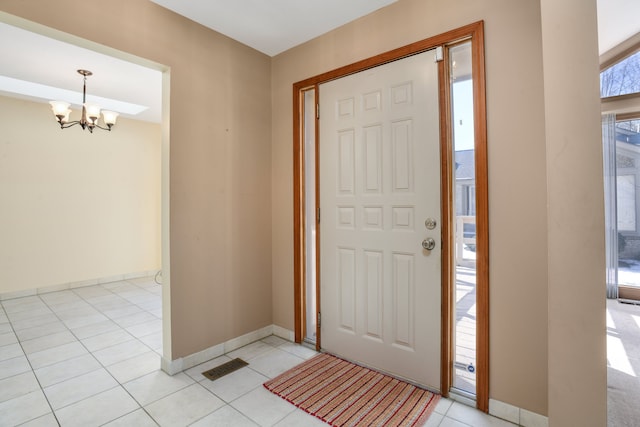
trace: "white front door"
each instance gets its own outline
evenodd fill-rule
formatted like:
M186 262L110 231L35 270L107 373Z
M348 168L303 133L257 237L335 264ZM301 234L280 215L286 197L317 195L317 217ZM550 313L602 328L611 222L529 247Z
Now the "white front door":
M434 390L440 390L441 324L441 220L438 77L435 49L320 85L320 155L321 333L322 348L326 351L409 380ZM427 238L436 240L433 250L423 250L422 241ZM425 225L431 218L436 224L432 230Z

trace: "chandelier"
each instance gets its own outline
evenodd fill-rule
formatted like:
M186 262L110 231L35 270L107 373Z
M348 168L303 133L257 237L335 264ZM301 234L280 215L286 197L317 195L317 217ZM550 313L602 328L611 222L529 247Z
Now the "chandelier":
M105 126L101 126L97 123L101 113L100 107L95 104L86 103L86 85L87 77L93 74L91 71L80 69L76 71L82 75L84 80L83 85L82 114L80 120L68 121L71 111L69 103L60 101L49 101L50 105L58 123L59 123L62 130L79 124L83 130L87 129L92 133L95 128L110 131L115 124L118 114L117 112L102 110L103 121Z

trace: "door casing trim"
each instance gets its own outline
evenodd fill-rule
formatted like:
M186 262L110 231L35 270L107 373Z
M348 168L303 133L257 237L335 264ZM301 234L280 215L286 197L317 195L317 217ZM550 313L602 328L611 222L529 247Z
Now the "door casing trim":
M442 275L441 388L443 395L447 396L452 384L453 360L452 335L454 326L452 317L455 286L455 270L451 252L454 242L452 194L452 158L451 111L448 60L448 47L467 40L471 40L474 106L476 192L476 262L477 280L476 357L477 369L476 401L478 409L488 413L489 395L489 244L488 221L488 177L484 46L484 22L480 21L323 73L293 84L293 106L294 238L294 301L295 341L301 343L304 337L305 307L305 224L306 216L305 209L303 122L302 111L304 90L315 89L316 106L319 98L319 84L432 49L440 46L444 47L444 60L439 62L438 69L439 74L442 204L442 241L450 244L443 244L442 261ZM319 126L316 118L316 155L319 141L318 136ZM320 310L320 286L317 286L317 309ZM316 346L320 350L321 338L318 330ZM319 249L320 232L315 243ZM318 170L316 166L316 186L318 186ZM315 277L320 281L319 270ZM316 187L316 207L318 192Z

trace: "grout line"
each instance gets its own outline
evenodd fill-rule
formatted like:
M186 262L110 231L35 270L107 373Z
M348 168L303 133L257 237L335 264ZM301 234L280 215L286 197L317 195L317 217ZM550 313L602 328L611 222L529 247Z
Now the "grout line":
M139 355L136 355L131 357L107 366L102 363L86 346L78 336L74 332L59 316L57 311L46 301L39 295L35 295L31 296L38 298L50 311L75 339L99 365L109 376L111 376L117 385L111 388L96 393L89 396L85 396L83 399L65 406L57 409L62 409L78 403L104 392L120 387L134 400L139 407L133 411L123 415L125 416L139 409L143 409L155 423L155 420L131 394L118 379L114 377L112 373L108 369L108 367L124 361L128 360ZM31 372L35 378L39 386L41 392L44 396L50 409L52 414L56 420L56 421L60 426L60 423L49 399L44 391L45 387L44 388L38 377L35 373L35 370L22 345L23 340L20 340L2 304L0 304L0 307L5 315L12 330L17 339L24 356L31 369ZM103 310L97 307L88 300L83 295L79 294L72 289L68 290L82 301L87 304L99 313L118 326L119 330L123 331L132 337L132 340L136 340L147 348L151 352L158 354L155 350L151 348L124 328L119 324L104 314ZM89 372L73 376L55 384L52 384L48 387L61 384L69 380L97 371L98 369ZM103 286L99 284L93 286L98 286L111 294L120 297L124 301L131 303L117 293L103 287ZM43 368L51 366L68 361L69 359L49 365L41 367ZM144 289L132 283L131 285L143 290ZM49 350L59 346L54 346L41 351ZM132 303L142 310L142 312L147 312L147 311ZM132 381L141 377L138 377L131 380ZM153 294L147 291L151 296ZM71 343L61 344L62 345L70 344ZM101 333L94 336L102 335ZM155 318L153 314L149 313ZM29 341L28 339L23 341ZM66 290L61 292L68 291ZM108 422L114 421L112 420Z
M0 304L0 307L9 321L9 324L12 330L18 341L18 344L23 352L23 356L26 360L31 370L31 373L35 379L39 387L39 390L44 397L57 424L60 426L60 423L48 397L45 393L39 378L35 373L33 366L22 345L22 341L20 340L6 311L3 304ZM41 417L35 417L24 422L26 423ZM43 303L45 302L40 299ZM44 414L43 416L48 414Z
M110 365L104 365L86 346L82 341L83 340L77 339L81 344L91 354L107 373L110 377L111 376L118 385L125 393L127 393L138 406L139 407L115 419L122 418L129 415L134 412L140 409L144 411L151 420L158 426L157 422L146 409L129 391L113 374L109 371L108 366L112 366L118 363L120 363L138 356L140 355L136 355L118 362L114 363ZM159 354L153 349L152 349L138 338L132 334L123 327L113 319L112 319L103 312L103 310L97 307L80 295L77 296L89 304L103 315L112 322L118 326L119 330L123 331L129 335L135 340L142 344L149 349L152 353ZM132 303L118 293L114 292L109 289L104 287L102 284L94 285L99 286L106 291L110 292L112 295L116 295L121 298L125 301L134 305L139 308L141 308L135 304ZM129 381L132 381L150 374L150 372L139 377L134 378ZM141 288L134 284L125 280L128 283L141 289ZM97 351L105 350L110 347L106 347ZM162 305L162 299L160 296L161 303ZM147 310L140 309L144 312ZM107 422L115 421L116 420L111 420ZM96 337L103 334L98 334ZM113 345L119 345L120 343Z
M255 424L255 421L247 416L246 414L236 409L232 404L232 403L245 396L249 393L253 392L257 389L263 388L261 383L255 387L236 397L231 401L227 402L211 390L204 386L203 382L206 378L199 380L183 372L188 379L192 381L191 383L162 397L151 402L147 403L147 405L151 404L167 397L179 392L192 385L197 384L205 390L210 393L214 396L222 401L224 405L214 411L211 412L200 419L204 418L210 415L220 409L224 408L224 406L228 406L231 409L250 421ZM78 337L58 316L55 310L53 310L51 305L38 296L45 304L48 308L52 309L53 313L60 321L64 326L65 330L68 330L76 339L98 363L101 368L99 369L105 369L109 375L113 378L118 385L112 388L108 389L111 390L117 387L122 387L129 396L138 404L138 408L134 409L134 410L122 415L114 420L116 420L129 415L135 412L139 409L142 409L147 416L155 423L158 423L154 417L138 402L124 386L125 385L119 382L109 371L106 366L101 363L94 355L94 352L89 351L82 341ZM248 367L250 369L255 373L259 375L268 379L271 378L254 369L251 365L251 360L252 360L265 354L271 353L275 350L279 350L287 354L298 358L302 361L306 360L306 358L299 355L294 352L288 350L292 350L291 348L287 349L284 345L290 342L285 340L282 342L278 341L274 344L264 341L269 337L266 337L248 344L249 345L256 343L260 343L264 344L269 347L266 351L253 356L251 359L247 359L250 363ZM151 348L137 337L132 334L119 324L112 319L105 315L103 311L95 306L90 302L86 298L76 294L71 289L70 291L75 295L84 303L88 304L100 313L106 316L110 322L114 323L117 327L116 331L124 331L134 339L146 346L147 348ZM446 413L448 413L455 402L453 400L447 409L447 410L440 414L442 416L441 425L445 419L453 420L453 418L447 417ZM47 398L47 401L51 409L51 412L56 419L57 420L56 414L52 407L50 403ZM226 353L221 356L231 357L228 355L240 349L235 349L231 352ZM35 373L32 367L28 358L27 357L31 371L35 377ZM13 326L9 320L7 315L7 320L11 327L11 330L15 333ZM44 389L36 376L40 389L44 393ZM144 376L152 374L152 372L136 378L129 381L134 381ZM280 421L291 415L296 409L293 410L293 411L283 417ZM150 312L142 308L136 304L131 303L141 309L144 312ZM116 292L106 289L108 291L115 295L121 296ZM74 404L82 401L88 398L95 396L95 394L74 403ZM26 353L24 353L24 349L22 349L25 359L26 357ZM93 337L98 336L103 334L98 334L91 336ZM131 302L124 298L122 299L129 303ZM209 362L207 360L199 365ZM155 352L155 350L151 349L151 351ZM68 379L76 378L76 376ZM133 284L134 287L138 285ZM16 334L18 341L20 341ZM97 286L103 286L101 285L94 285ZM105 349L95 350L98 351ZM0 303L0 309L2 306ZM2 310L1 314L5 310ZM52 364L47 366L53 366ZM138 286L138 288L143 289ZM112 420L108 422L115 421ZM63 383L61 382L56 384ZM99 392L101 393L105 391ZM64 407L68 407L68 405ZM46 393L45 396L46 399Z

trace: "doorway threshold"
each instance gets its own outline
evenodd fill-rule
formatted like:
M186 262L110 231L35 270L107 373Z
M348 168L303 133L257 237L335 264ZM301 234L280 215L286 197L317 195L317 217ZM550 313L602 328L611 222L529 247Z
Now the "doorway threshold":
M455 401L471 407L476 408L477 402L476 395L464 391L456 388L451 388L449 392L449 398Z

